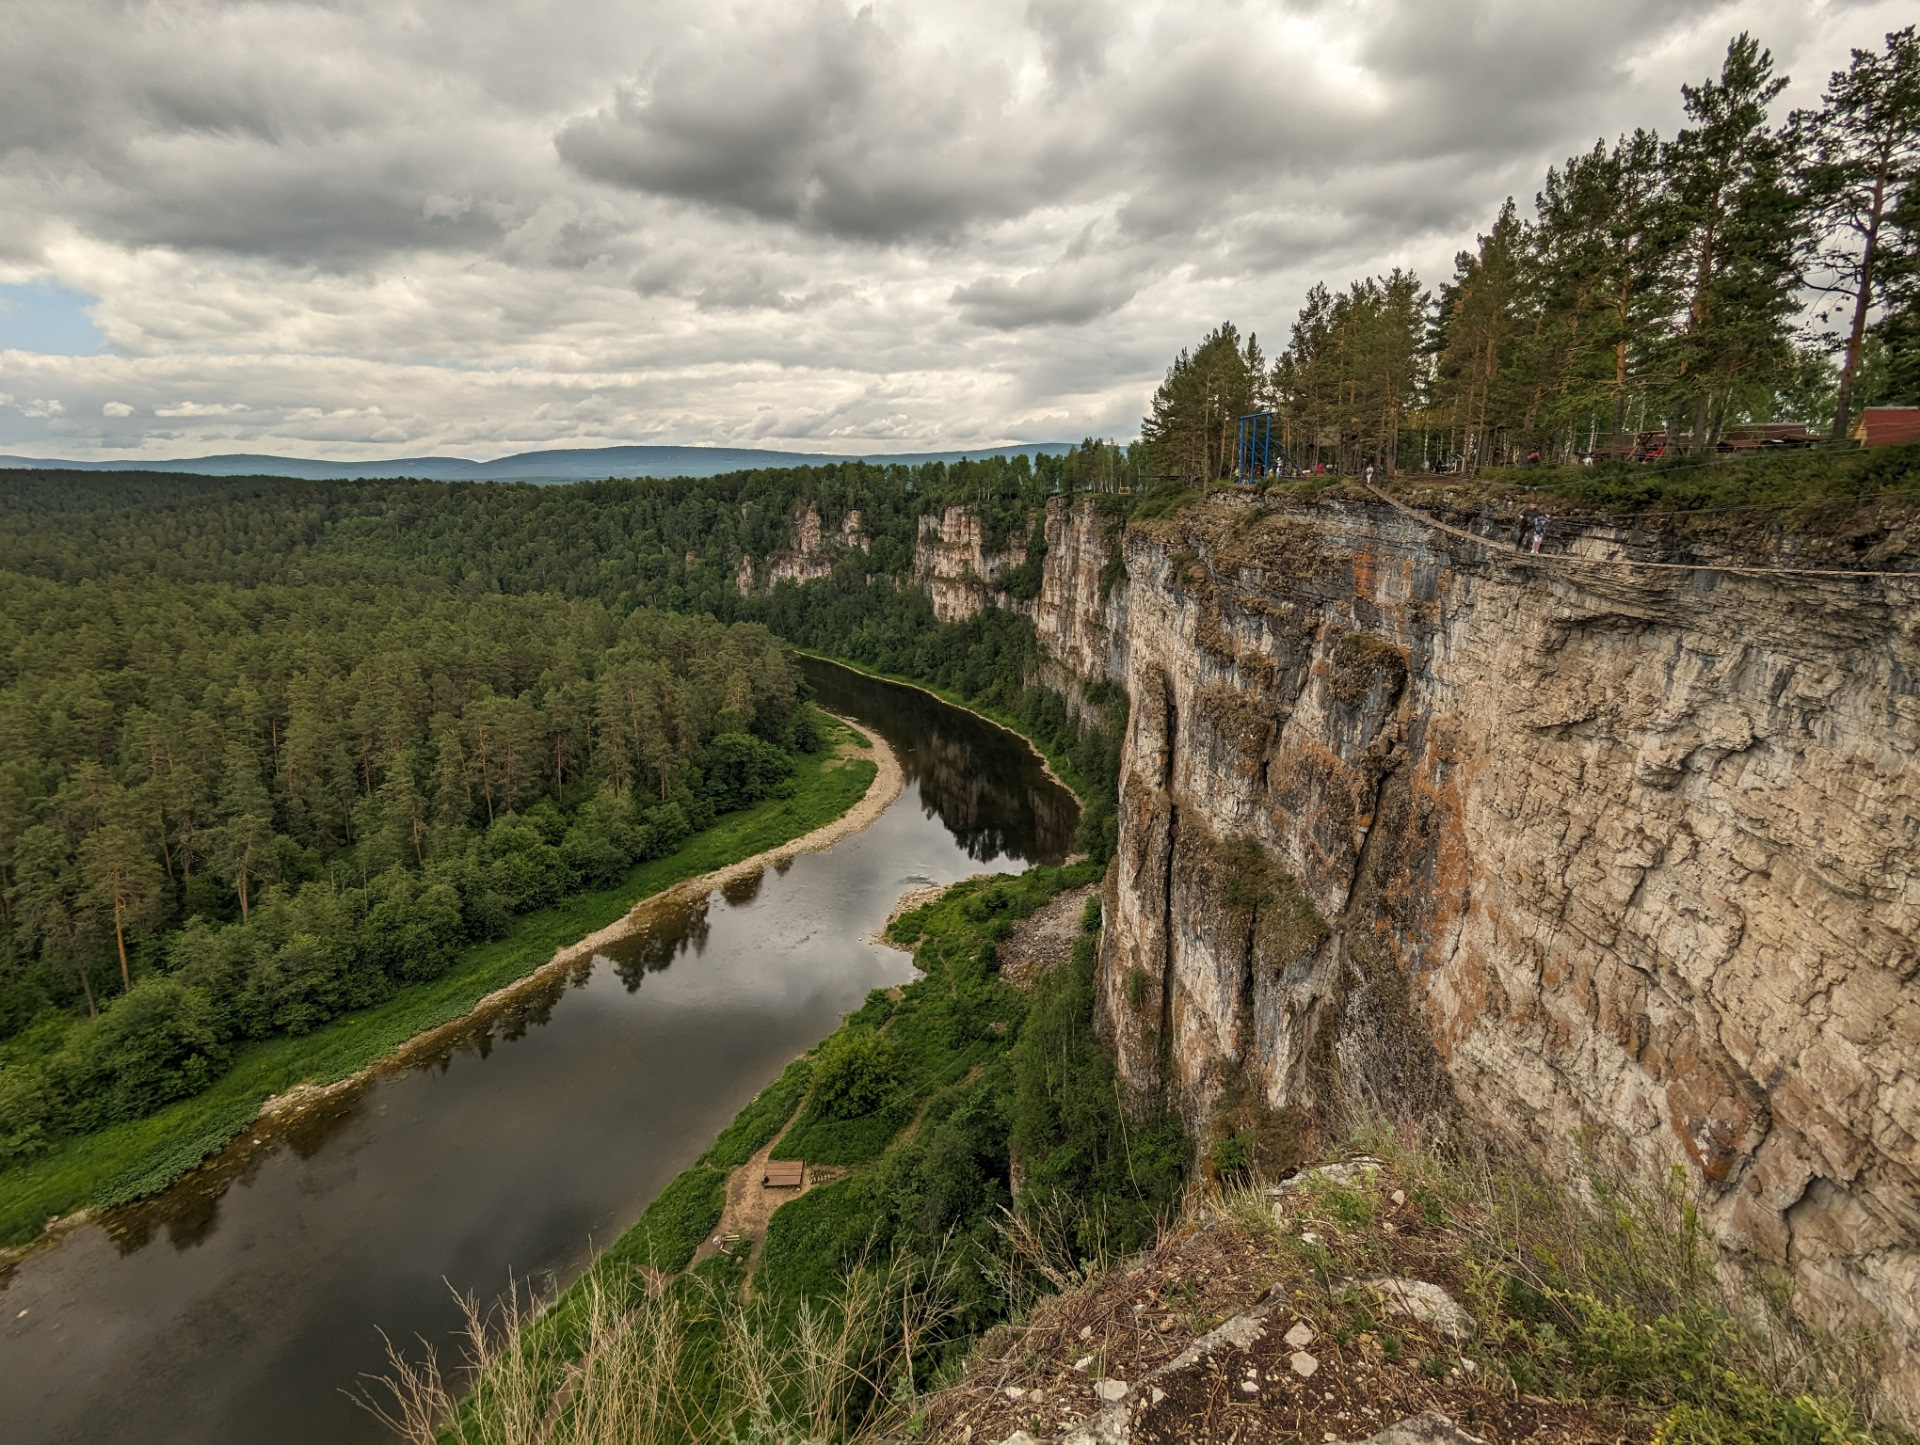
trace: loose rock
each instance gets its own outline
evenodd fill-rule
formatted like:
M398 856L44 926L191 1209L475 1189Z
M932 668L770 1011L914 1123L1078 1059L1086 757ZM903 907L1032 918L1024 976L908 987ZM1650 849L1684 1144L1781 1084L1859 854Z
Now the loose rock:
M1395 1278L1374 1278L1363 1282L1378 1295L1389 1312L1431 1325L1457 1342L1463 1341L1473 1333L1476 1323L1441 1287L1427 1282Z
M1317 1370L1320 1364L1315 1357L1303 1351L1296 1350L1290 1357L1290 1366L1296 1374L1303 1378L1310 1378Z
M1363 1445L1485 1445L1485 1441L1461 1429L1446 1415L1431 1411L1393 1423L1367 1439Z

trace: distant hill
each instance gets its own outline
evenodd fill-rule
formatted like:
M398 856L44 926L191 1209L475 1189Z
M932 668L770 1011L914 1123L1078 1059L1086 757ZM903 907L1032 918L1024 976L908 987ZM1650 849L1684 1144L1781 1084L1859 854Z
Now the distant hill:
M50 470L171 472L210 476L274 476L310 480L410 477L437 480L507 480L552 483L615 477L704 477L739 470L824 464L846 460L908 464L1024 454L1062 454L1073 449L1070 443L1053 442L993 448L857 457L852 454L817 454L742 448L648 445L533 451L482 462L456 457L411 457L380 461L343 462L253 454L234 454L160 461L136 460L93 462L0 455L0 468Z

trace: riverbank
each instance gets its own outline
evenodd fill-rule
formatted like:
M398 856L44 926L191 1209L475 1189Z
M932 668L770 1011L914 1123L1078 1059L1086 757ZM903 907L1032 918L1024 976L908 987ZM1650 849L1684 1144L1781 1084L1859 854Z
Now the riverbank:
M333 1097L384 1068L403 1067L446 1046L448 1039L591 956L594 949L631 930L636 909L655 900L698 896L765 865L829 844L867 824L899 793L901 769L885 744L842 722L836 747L800 761L793 794L725 817L670 856L640 865L617 888L574 896L548 909L521 917L504 939L468 948L448 972L371 1009L344 1016L306 1036L269 1039L243 1049L226 1075L211 1088L154 1115L69 1141L46 1155L0 1173L0 1268L5 1268L100 1208L121 1204L162 1190L249 1130L263 1144L314 1103Z
M1093 795L1093 785L1076 771L1067 760L1024 729L1016 719L993 710L983 709L957 693L902 674L886 672L828 652L794 646L793 651L798 655L833 664L864 676L916 690L958 710L963 711L1019 738L1040 761L1046 774L1084 805Z
M1015 1058L1033 1006L1043 1013L1030 1053L1051 1061L1073 1052L1059 1047L1059 1003L1011 989L999 979L993 946L1064 892L1092 885L1102 868L1083 864L980 876L916 894L923 901L892 919L886 941L914 952L919 979L868 995L867 1003L748 1103L702 1156L661 1190L637 1221L566 1287L518 1321L511 1340L501 1340L478 1385L438 1425L441 1439L493 1438L478 1418L512 1399L521 1419L551 1419L584 1391L618 1415L625 1386L582 1365L604 1357L599 1323L630 1320L656 1305L672 1313L649 1338L661 1351L645 1361L645 1375L714 1438L744 1423L758 1402L737 1397L737 1379L714 1355L734 1339L761 1339L784 1371L806 1311L833 1312L849 1287L871 1287L877 1269L899 1285L943 1260L981 1281L1009 1173L1009 1134L1023 1128L1077 1158L1089 1152L1119 1158L1122 1136L1054 1138L1051 1103L1023 1089ZM962 1351L975 1331L1001 1316L1006 1302L980 1295L952 1322L928 1323L932 1336L915 1350ZM804 1160L806 1188L770 1194L758 1184L769 1160ZM872 1408L861 1381L893 1376L847 1360L852 1372L833 1386L845 1409ZM835 1093L853 1055L864 1059L868 1107L851 1112ZM1135 1137L1132 1147L1143 1171L1151 1165L1149 1140ZM1094 938L1083 911L1079 934L1090 963ZM870 1343L858 1329L839 1343L862 1350ZM1081 1118L1106 1107L1103 1085ZM397 1398L407 1398L408 1381L390 1376Z

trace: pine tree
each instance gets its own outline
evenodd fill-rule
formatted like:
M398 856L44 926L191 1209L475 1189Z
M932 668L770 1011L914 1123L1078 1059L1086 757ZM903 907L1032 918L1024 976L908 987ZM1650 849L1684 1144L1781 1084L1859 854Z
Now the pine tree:
M1255 337L1249 334L1243 345L1234 324L1226 321L1207 335L1192 353L1182 349L1154 396L1151 413L1142 422L1142 440L1152 464L1161 475L1195 485L1227 475L1233 467L1239 418L1255 408L1265 381L1265 366Z
M127 940L127 929L156 923L161 913L161 871L145 841L130 826L110 823L91 832L81 845L80 859L85 901L112 917L112 926L124 991L132 992Z
M1454 278L1440 293L1430 345L1435 356L1436 408L1451 432L1450 448L1466 470L1476 471L1497 459L1498 437L1514 421L1513 391L1515 350L1520 335L1527 236L1509 197L1490 232L1480 237L1477 251L1457 253Z
M1803 234L1800 209L1791 187L1790 148L1785 138L1768 128L1768 107L1788 82L1774 76L1771 55L1744 31L1731 42L1719 79L1681 88L1691 125L1662 149L1674 221L1671 284L1682 319L1668 349L1671 379L1670 408L1688 424L1691 451L1708 451L1732 410L1758 395L1768 400L1794 364L1790 328L1796 306L1798 248Z
M1816 242L1814 283L1831 297L1845 319L1844 332L1824 338L1843 350L1831 435L1837 440L1850 433L1870 314L1892 285L1893 300L1904 299L1908 231L1893 218L1903 216L1920 170L1920 40L1913 25L1886 35L1884 54L1854 49L1848 70L1833 73L1819 111L1796 113L1794 119L1806 151L1805 186Z

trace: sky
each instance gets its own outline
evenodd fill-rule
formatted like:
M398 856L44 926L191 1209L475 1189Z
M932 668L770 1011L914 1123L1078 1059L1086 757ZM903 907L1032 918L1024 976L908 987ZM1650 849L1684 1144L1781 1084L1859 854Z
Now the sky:
M1266 0L936 0L858 5L838 0L315 0L10 0L0 11L0 453L130 461L238 451L359 459L656 442L892 453L1133 434L1171 356L1226 318L1278 349L1307 289L1407 265L1435 286L1510 194L1529 205L1549 164L1632 127L1678 128L1681 84L1715 73L1730 35L1750 29L1793 82L1779 106L1810 105L1850 52L1913 20L1912 0Z

